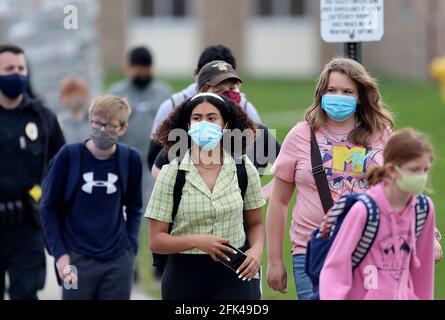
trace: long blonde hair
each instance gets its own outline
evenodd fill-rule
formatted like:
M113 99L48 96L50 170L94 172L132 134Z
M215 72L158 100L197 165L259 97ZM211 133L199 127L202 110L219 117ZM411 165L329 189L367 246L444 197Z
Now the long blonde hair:
M312 105L307 109L305 117L306 121L311 125L314 130L318 130L326 121L326 114L321 108L321 101L322 95L326 92L329 81L329 77L332 72L338 72L346 75L356 84L358 91L358 103L356 113L357 126L350 132L349 137L350 141L356 145L360 146L369 147L375 134L381 133L388 128L394 130L394 122L392 114L385 108L378 87L377 81L369 75L363 66L359 63L351 59L345 58L335 58L326 65L319 78L315 93L315 99Z

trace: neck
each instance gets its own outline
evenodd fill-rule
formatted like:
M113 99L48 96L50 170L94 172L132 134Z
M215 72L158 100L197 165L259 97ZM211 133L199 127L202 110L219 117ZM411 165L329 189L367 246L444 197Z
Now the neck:
M347 119L343 121L335 121L326 116L326 124L331 127L336 129L349 128L354 127L356 123L355 114L354 114Z
M10 99L7 97L1 92L0 93L0 106L1 106L5 109L10 110L18 107L22 101L23 98L23 94L14 99Z
M219 144L218 146L213 149L209 151L206 151L196 146L192 147L192 159L195 164L208 165L219 165L223 163L223 153L222 149Z
M104 150L97 148L91 139L86 142L86 146L96 159L101 160L105 160L111 157L111 156L116 150L116 145L113 145L110 149Z
M397 212L401 213L403 210L407 205L412 195L403 191L398 187L394 181L390 181L385 187L385 191L388 198L390 204L394 211Z

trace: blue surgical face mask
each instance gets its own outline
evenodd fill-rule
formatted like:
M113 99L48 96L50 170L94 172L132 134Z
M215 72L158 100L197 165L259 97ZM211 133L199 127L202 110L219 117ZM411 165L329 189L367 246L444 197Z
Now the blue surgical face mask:
M222 138L223 134L222 129L218 124L214 124L206 121L201 121L192 124L188 132L188 134L197 145L202 149L206 151L210 151L216 147Z
M13 74L0 76L0 89L5 96L11 99L14 99L21 95L26 89L28 82L28 77L17 73Z
M357 97L352 96L334 95L329 95L327 94L322 96L322 100L321 104L322 110L324 110L331 119L335 121L343 121L349 118L352 114L356 112L357 102Z

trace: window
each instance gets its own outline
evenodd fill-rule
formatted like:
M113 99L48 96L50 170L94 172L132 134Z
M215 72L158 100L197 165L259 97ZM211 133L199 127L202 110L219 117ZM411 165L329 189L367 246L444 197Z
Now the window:
M256 0L256 14L261 17L266 17L287 16L293 17L302 16L306 13L305 10L305 0Z
M140 5L139 10L140 8L139 14L140 16L152 18L183 18L189 16L192 11L191 7L193 0L139 0Z

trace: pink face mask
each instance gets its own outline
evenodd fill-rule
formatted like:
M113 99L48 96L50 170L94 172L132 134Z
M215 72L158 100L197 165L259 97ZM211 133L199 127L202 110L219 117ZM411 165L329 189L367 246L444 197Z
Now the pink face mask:
M234 102L239 105L241 101L241 96L239 92L229 90L224 92L223 91L223 95Z

